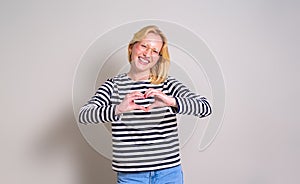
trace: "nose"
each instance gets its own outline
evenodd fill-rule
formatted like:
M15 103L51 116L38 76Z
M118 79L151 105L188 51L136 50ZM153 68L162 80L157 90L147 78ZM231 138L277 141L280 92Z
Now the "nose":
M143 51L144 56L150 57L152 53L152 52L151 48L146 48L144 52Z

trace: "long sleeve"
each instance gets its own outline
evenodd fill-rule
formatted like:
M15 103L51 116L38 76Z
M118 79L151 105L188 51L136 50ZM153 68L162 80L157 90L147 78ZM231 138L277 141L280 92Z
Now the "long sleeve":
M173 96L177 102L178 108L176 113L181 114L189 115L193 115L198 117L200 118L205 117L211 114L212 112L211 107L209 103L206 98L195 93L190 91L187 87L173 77L170 77L167 82L168 92L169 90L169 95Z
M85 124L92 123L96 123L103 122L101 123L117 121L119 117L115 115L115 111L116 105L112 104L111 101L111 97L113 92L113 88L114 84L112 80L109 79L98 89L93 97L80 109L79 114L79 122Z

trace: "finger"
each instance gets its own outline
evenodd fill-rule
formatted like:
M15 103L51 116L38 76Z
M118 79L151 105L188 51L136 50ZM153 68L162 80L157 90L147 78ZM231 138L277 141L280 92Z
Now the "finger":
M152 109L156 107L156 105L154 104L149 105L146 109L146 111L150 111Z
M147 98L151 96L152 97L162 92L159 90L157 90L152 88L146 91L144 96L146 97L144 98Z
M135 104L131 107L133 107L133 109L137 110L141 110L146 111L146 108L144 106L140 106L140 105Z
M144 99L144 96L134 96L129 98L128 97L129 101L133 101L139 99Z
M146 90L145 93L146 94L155 89L151 88L150 88Z
M162 100L163 100L168 96L166 95L160 91L152 91L148 94L147 93L147 97L150 97L148 96L158 98Z
M132 94L128 94L127 96L128 98L137 97L143 98L145 96L141 93L136 93Z
M128 94L133 95L142 95L144 94L138 91L135 91Z
M134 98L144 98L144 94L143 94L140 92L132 92L134 93L130 93L126 95L128 99L129 98L131 99Z

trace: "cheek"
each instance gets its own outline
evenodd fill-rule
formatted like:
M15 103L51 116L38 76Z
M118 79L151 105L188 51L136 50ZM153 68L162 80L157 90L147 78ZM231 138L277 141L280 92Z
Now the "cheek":
M131 58L133 61L136 57L137 59L137 57L139 54L139 50L134 47L133 46L131 54Z
M134 60L136 58L136 54L132 49L131 56L131 60Z
M153 62L157 63L160 58L161 57L152 57L152 62Z

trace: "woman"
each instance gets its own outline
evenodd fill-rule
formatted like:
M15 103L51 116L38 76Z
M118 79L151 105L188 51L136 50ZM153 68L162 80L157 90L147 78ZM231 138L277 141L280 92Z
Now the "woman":
M112 140L113 152L112 169L117 172L118 184L152 183L161 184L169 183L178 184L183 183L183 179L181 166L176 114L182 114L198 116L200 118L205 117L211 114L211 108L206 98L192 92L184 85L173 77L168 76L170 60L169 56L167 40L164 34L155 26L147 26L136 32L128 47L128 57L130 64L130 69L128 73L120 74L108 80L100 87L92 98L80 109L79 120L83 124L103 122L112 122Z

